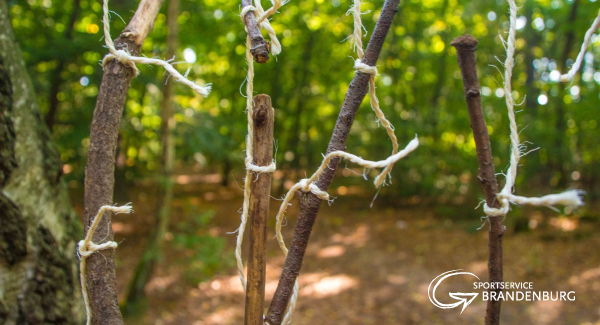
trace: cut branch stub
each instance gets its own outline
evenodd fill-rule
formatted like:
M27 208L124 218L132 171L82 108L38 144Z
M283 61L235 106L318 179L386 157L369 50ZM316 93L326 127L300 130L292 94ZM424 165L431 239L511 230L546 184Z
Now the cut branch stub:
M255 15L252 11L249 11L244 17L243 21L246 27L247 32L250 39L251 47L250 51L253 57L255 62L263 64L267 62L269 58L270 49L269 44L264 38L261 33L260 28L257 23ZM251 0L242 0L242 7L251 6Z

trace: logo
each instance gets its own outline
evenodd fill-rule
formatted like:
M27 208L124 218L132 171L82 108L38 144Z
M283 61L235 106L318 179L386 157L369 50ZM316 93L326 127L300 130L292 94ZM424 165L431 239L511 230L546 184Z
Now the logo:
M575 291L539 291L533 290L533 282L481 282L478 276L472 273L459 269L443 273L436 277L430 284L428 288L428 292L429 300L437 307L443 309L451 309L462 305L461 314L475 299L480 294L477 292L449 292L449 297L457 301L452 303L442 303L436 299L436 291L439 285L447 278L458 275L465 275L475 277L478 281L473 283L473 290L482 290L481 295L483 301L525 301L529 302L534 301L576 301Z
M472 303L474 299L478 296L478 293L449 292L449 296L458 301L454 303L447 304L439 302L436 297L435 294L437 288L441 283L444 280L449 277L457 275L469 275L473 276L479 280L479 279L475 274L468 272L460 272L463 270L459 269L457 270L449 271L441 274L434 279L430 284L428 288L428 293L430 301L437 307L444 309L451 309L463 305L461 312L462 313L468 305ZM432 291L432 286L436 281L435 285Z

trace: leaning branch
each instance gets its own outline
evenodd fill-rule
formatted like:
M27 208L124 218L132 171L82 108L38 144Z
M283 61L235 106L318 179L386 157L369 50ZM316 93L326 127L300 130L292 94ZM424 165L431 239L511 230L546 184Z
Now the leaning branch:
M84 222L86 235L94 217L102 205L113 205L114 176L115 158L119 126L131 79L134 77L134 70L112 59L105 67L94 112L91 129L85 180L84 207ZM117 325L123 323L117 300L114 250L107 250L100 254L92 254L87 261L88 269L86 280L95 324L108 325ZM126 50L133 55L139 55L142 43L152 29L157 15L163 0L142 0L129 24L115 41L116 48ZM104 218L100 223L92 239L94 243L100 244L113 239L114 235L111 229L110 218Z
M322 201L312 193L299 192L300 211L289 250L276 291L273 298L265 321L271 325L280 325L282 321L293 290L294 284L298 276L311 232ZM368 90L369 74L357 72L349 87L337 120L328 146L327 153L339 150L345 151L350 130L357 112ZM399 0L386 0L379 19L368 45L362 62L370 66L375 66L393 19L398 10ZM332 181L339 163L339 158L333 158L330 163L316 183L321 190L327 191Z
M251 43L251 47L250 51L254 58L255 62L260 63L266 63L269 59L269 46L267 42L263 37L261 33L260 28L257 23L255 15L253 11L248 11L243 20ZM242 0L242 7L250 6L252 0Z
M478 157L479 169L478 178L482 185L488 206L494 208L500 208L500 204L497 199L498 188L488 132L483 113L481 104L480 85L477 76L475 54L477 40L469 35L465 35L454 40L451 44L457 51L458 63L461 69L465 94ZM488 269L490 282L502 282L503 275L502 254L502 239L505 229L502 223L502 217L488 217L490 223L489 234L489 252ZM489 299L487 305L485 325L495 325L499 324L501 301Z

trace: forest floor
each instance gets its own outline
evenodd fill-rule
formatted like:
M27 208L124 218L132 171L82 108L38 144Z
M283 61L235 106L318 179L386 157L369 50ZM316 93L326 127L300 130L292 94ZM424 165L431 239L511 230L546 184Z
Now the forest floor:
M486 306L480 295L461 314L459 309L438 309L428 299L428 288L431 281L443 272L459 269L476 274L484 282L487 278L487 227L478 231L479 220L439 212L435 206L408 206L401 208L385 208L385 202L376 202L373 208L369 208L371 197L344 196L337 199L331 207L323 204L310 241L299 281L301 289L293 324L482 324ZM238 226L242 201L238 187L226 189L215 186L199 189L197 185L177 185L170 231L166 237L165 254L146 290L148 298L135 315L126 318L126 324L157 325L222 325L243 323L244 295L236 272L233 251L237 234L231 234ZM503 302L502 307L503 324L600 324L600 223L560 215L550 210L534 209L528 215L534 230L516 233L509 230L504 238L504 281L533 282L534 291L576 291L576 301ZM112 220L119 247L117 253L117 271L121 296L143 250L146 237L153 223L155 204L152 189L137 186L128 194L136 212L132 216L120 215ZM284 259L274 239L268 242L267 307L275 289ZM473 279L465 276L447 280L438 288L437 299L446 303L454 302L447 295L448 291L481 292L472 288ZM295 201L288 211L288 224L284 229L285 239L290 241L297 212ZM274 217L280 201L272 200L268 238L274 238Z

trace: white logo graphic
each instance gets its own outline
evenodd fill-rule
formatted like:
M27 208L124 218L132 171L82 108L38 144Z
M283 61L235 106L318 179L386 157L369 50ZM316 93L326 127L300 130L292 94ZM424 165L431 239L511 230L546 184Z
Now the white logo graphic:
M428 293L430 301L436 306L443 309L451 309L463 304L461 312L462 313L468 305L472 303L475 298L477 297L478 293L474 293L450 292L449 295L452 298L458 300L456 303L447 304L441 303L436 299L435 294L437 288L443 280L449 277L456 275L471 275L479 279L475 274L468 272L460 272L463 270L459 269L457 270L449 271L441 274L434 279L430 284L428 288ZM432 286L436 281L435 285L432 291Z

